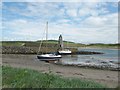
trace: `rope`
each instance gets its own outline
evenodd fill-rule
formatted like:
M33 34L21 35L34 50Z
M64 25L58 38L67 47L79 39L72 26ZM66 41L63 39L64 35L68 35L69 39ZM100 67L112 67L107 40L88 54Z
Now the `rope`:
M45 28L44 30L41 42L40 41L39 48L37 54L38 55L40 51L42 44L43 38L46 31L45 32Z

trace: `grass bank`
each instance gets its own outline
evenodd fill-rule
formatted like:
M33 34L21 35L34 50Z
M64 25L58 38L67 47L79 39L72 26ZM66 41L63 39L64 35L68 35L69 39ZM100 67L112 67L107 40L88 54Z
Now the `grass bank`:
M1 42L0 43L2 46L2 53L5 54L37 54L39 46L41 41L3 41ZM78 53L78 49L77 49L78 47L83 48L88 48L86 47L91 48L107 48L114 49L118 49L120 44L90 44L88 45L77 43L64 41L63 44L64 42L64 47L67 48L69 48L72 52L74 54ZM47 53L56 52L58 48L58 41L56 40L48 40L47 45ZM44 40L41 42L43 42L41 46L41 48L39 52L39 54L46 53L46 41ZM85 53L90 54L87 52L80 52L81 55L81 53L83 54L87 54ZM91 52L90 53L91 55Z
M41 73L33 70L25 69L15 68L3 66L2 69L2 76L3 74L2 80L3 78L2 84L3 88L104 88L104 86L99 84L92 81L87 81L78 79L64 78L63 78L59 76L53 75L51 71L48 73Z
M35 42L31 41L4 41L0 42L2 43L2 53L5 54L37 54L39 47L41 41L33 41ZM41 50L40 48L39 54L44 53L46 53L46 48L47 50L47 53L56 52L58 48L58 41L55 42L55 41L48 40L47 45L47 49L46 47L46 41L43 41L42 45L41 46ZM77 52L78 51L77 48L71 48L69 49L73 52ZM72 45L75 46L75 44L71 42L69 42L70 44L68 45ZM68 42L64 42L64 46L66 47L67 43Z
M88 45L80 43L76 43L68 41L63 41L64 47L68 47L66 46L71 47L84 47L99 48L109 48L116 49L120 48L120 44L110 44L98 43L88 44ZM3 41L1 42L0 43L1 44L3 45L1 46L19 46L34 47L39 47L39 43L40 45L41 41ZM47 42L47 46L50 47L57 47L58 41L56 40L48 40ZM43 47L46 46L46 41L44 40L43 39L42 44Z
M39 47L39 46L41 42L42 41L4 41L0 42L1 44L2 42L2 46L21 46L34 47ZM63 41L64 47L77 47L84 46L86 45L82 44L66 41ZM50 47L57 47L58 43L58 41L56 40L48 40L47 42L47 46ZM42 42L42 46L45 47L46 46L46 42L44 39Z
M95 43L97 44L92 44L86 45L86 47L97 48L101 48L114 49L120 49L120 44L107 44L97 43L99 44Z

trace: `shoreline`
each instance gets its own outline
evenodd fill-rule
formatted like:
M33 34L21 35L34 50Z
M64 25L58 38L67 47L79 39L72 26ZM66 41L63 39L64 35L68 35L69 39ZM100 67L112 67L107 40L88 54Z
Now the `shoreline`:
M106 48L98 47L78 47L79 50L79 48L84 49L103 49L116 50L120 50L120 48L110 48L104 47Z
M115 68L111 67L112 68L108 67L106 67L99 65L101 66L89 65L91 66L87 65L83 65L77 64L76 65L72 64L65 64L67 65L59 64L55 64L58 65L67 66L76 67L88 69L101 70L116 71L120 71L120 69L119 68Z
M102 70L98 69L85 68L77 67L69 66L57 65L52 63L48 63L41 61L39 61L36 57L36 55L21 55L11 54L13 55L7 54L3 54L2 57L2 64L5 65L6 65L19 68L26 68L36 70L42 72L42 73L49 72L50 69L54 75L55 74L62 76L62 77L77 78L89 80L92 80L113 88L118 86L118 73L119 71Z
M71 64L69 63L61 63L61 59L53 62L46 62L47 63L52 63L57 65L66 66L77 67L82 68L86 68L90 69L88 68L92 69L103 70L115 71L119 71L120 70L119 63L117 64L119 65L115 64L118 66L115 66L105 65L103 64L108 62L102 61L103 65L101 64L97 64L89 62L84 62L76 64L72 63ZM20 56L27 56L27 57L31 56L35 56L36 58L34 59L37 59L37 55L33 54L1 54L7 56L7 55L10 56L14 55L13 56L15 55ZM83 54L72 54L75 55L85 55ZM90 54L84 54L87 55L92 55ZM45 62L46 61L43 61L41 62ZM63 56L64 56L64 55L63 54ZM63 60L64 60L64 59L63 58ZM114 64L114 63L113 62L113 64Z
M35 47L30 47L16 46L8 46L10 47L3 46L2 49L2 54L36 54L39 52L36 50L39 50ZM101 52L97 52L93 51L95 52L91 51L79 51L77 47L77 50L76 48L72 48L70 49L72 52L73 53L69 55L76 55L80 54L85 55L100 54L104 54ZM49 49L47 53L51 53L56 51L53 51ZM39 53L46 53L45 49L44 48L42 52ZM56 48L52 49L54 50Z

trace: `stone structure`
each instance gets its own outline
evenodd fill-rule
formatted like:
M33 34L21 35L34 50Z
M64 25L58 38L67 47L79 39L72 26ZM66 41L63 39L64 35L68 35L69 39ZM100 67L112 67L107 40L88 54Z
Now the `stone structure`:
M62 35L59 36L58 45L58 49L61 50L63 49L63 42Z

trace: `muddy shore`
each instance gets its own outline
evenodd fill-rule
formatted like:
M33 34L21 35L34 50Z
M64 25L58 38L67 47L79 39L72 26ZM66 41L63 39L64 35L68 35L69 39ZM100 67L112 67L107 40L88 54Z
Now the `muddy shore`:
M35 70L45 73L45 72L49 72L50 69L54 75L55 74L59 75L63 77L78 78L82 79L91 80L98 82L111 88L114 88L118 86L118 73L119 71L102 70L98 69L84 68L72 66L57 65L52 63L48 63L41 61L39 61L36 57L36 55L29 55L13 54L3 54L2 57L2 64L5 65L6 65L19 68L26 68Z

